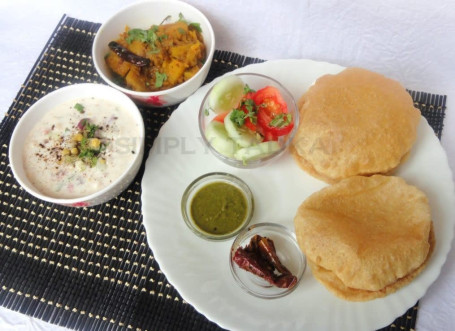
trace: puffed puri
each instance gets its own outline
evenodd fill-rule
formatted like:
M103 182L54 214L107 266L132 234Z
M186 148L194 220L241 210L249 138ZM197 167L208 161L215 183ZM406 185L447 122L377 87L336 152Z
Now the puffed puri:
M360 68L348 68L335 75L329 74L320 77L302 96L299 103L300 117L299 126L290 147L292 153L298 165L311 175L328 183L333 183L348 177L358 175L389 174L404 162L417 137L417 130L421 116L420 111L416 108L410 95L399 82L372 71Z
M300 248L306 256L313 275L320 282L329 290L339 297L351 301L365 301L386 296L411 282L426 266L434 249L435 241L429 203L425 194L416 187L408 184L400 177L377 175L369 177L363 176L354 176L327 187L311 195L299 206L294 220L296 235Z

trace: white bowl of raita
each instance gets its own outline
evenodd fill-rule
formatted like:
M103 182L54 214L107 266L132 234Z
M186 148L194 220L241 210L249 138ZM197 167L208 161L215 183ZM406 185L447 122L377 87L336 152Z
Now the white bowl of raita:
M143 158L145 129L141 113L132 100L122 93L110 87L99 84L77 84L60 88L46 95L30 107L20 119L14 130L10 141L9 152L10 165L15 178L28 193L44 201L72 207L86 207L103 203L119 195L134 179L140 167Z

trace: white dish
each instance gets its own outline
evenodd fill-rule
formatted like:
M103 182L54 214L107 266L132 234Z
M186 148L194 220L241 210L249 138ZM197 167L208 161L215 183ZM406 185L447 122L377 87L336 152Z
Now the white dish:
M309 175L298 167L290 154L286 153L279 159L258 169L248 170L231 167L221 162L204 146L198 129L197 112L202 99L213 82L198 91L178 107L162 128L150 152L142 182L142 206L148 242L161 269L183 298L208 318L226 329L241 330L371 330L387 326L419 300L438 276L451 246L455 217L455 196L451 173L445 153L433 131L423 117L420 124L416 143L407 162L400 167L396 174L403 177L408 183L416 185L427 194L431 205L437 244L432 257L426 269L409 285L386 297L367 302L348 302L337 298L316 281L308 268L296 290L287 296L273 300L265 300L248 295L236 285L229 271L229 251L231 242L208 242L194 235L186 226L180 214L180 198L188 184L195 178L205 173L216 171L229 172L243 179L250 187L255 197L255 213L250 224L269 221L281 223L293 231L293 218L300 203L312 193L327 185ZM297 100L316 78L327 73L337 73L344 68L337 65L307 60L280 60L251 65L234 72L255 72L271 76L281 82L288 88Z
M142 116L138 108L127 96L113 88L100 84L93 84L86 83L65 86L46 95L31 106L24 114L15 128L10 140L9 153L10 166L15 178L26 191L37 198L52 203L74 207L86 207L101 204L119 195L134 179L140 168L143 159L145 130ZM135 142L136 153L129 163L118 176L105 186L102 186L95 192L77 197L64 198L63 196L50 195L42 192L36 187L27 175L24 165L24 150L27 136L37 123L41 119L56 107L73 100L79 100L83 98L93 98L97 100L109 100L111 104L118 106L124 112L131 117L136 126L131 129L130 136L126 137L122 136L110 143L114 145L117 141L119 146L129 141ZM114 153L119 157L123 157L120 153Z
M92 56L95 68L100 76L106 83L124 93L130 97L139 104L152 107L167 107L183 101L198 89L203 83L209 71L215 49L215 37L213 29L210 23L204 14L196 8L185 2L176 0L145 0L135 2L121 9L102 24L95 36L92 49ZM170 22L174 22L178 20L181 13L186 20L195 23L199 23L202 30L202 34L206 48L206 59L204 64L200 70L190 79L178 85L166 90L151 92L140 92L125 88L119 85L112 79L112 75L105 61L105 57L109 50L108 43L114 40L117 40L120 34L124 32L125 27L147 29L154 25L159 25L169 14L171 17Z

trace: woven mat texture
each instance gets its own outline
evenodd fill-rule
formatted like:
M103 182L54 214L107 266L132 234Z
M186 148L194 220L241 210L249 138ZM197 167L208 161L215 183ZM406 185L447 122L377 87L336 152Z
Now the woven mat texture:
M0 305L43 320L77 330L215 330L220 328L200 314L189 304L182 299L160 270L146 241L146 234L142 224L140 184L146 157L139 173L132 184L118 197L104 204L95 207L78 209L50 204L36 199L23 190L15 180L9 166L8 146L12 131L23 113L35 102L48 93L65 85L89 82L102 83L92 63L91 46L99 24L63 16L0 125ZM445 109L446 97L420 92L409 91L418 107L434 129L437 136L441 137ZM216 51L207 82L229 71L261 60L222 51ZM146 156L161 127L177 106L159 109L141 109L146 127ZM414 330L418 308L417 304L384 330Z

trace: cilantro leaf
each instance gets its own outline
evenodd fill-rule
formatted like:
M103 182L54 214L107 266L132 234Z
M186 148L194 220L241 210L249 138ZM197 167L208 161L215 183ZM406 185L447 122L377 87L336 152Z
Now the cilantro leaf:
M256 105L252 99L245 99L241 101L240 108L244 110L243 111L245 115L245 119L248 118L249 118L252 123L255 124L257 123L257 116L256 109ZM247 111L245 114L245 110Z
M255 104L253 100L251 99L246 99L242 101L241 106L245 106L246 110L247 109L249 116L255 115L254 112L255 108Z
M190 23L189 26L193 28L197 31L201 33L202 33L202 28L200 27L200 23Z
M246 117L246 115L242 110L238 109L235 109L231 112L230 119L237 127L241 127L244 125Z
M157 33L156 33L158 30L158 26L154 25L150 28L151 29L145 30L137 28L129 30L127 34L129 35L125 39L129 45L132 41L137 40L141 42L149 44L153 51L157 48L156 44L156 40L157 41L162 39L159 39L164 37L158 37Z
M83 113L85 112L84 110L84 106L82 104L78 103L77 102L74 106L74 107L79 113Z
M155 86L156 88L162 87L163 83L167 78L167 75L164 73L156 72L155 77L156 77Z
M85 126L84 127L84 131L88 132L87 133L87 138L94 138L96 131L100 128L97 125L93 124L87 122Z
M137 29L132 29L128 31L128 35L126 38L127 43L129 43L129 45L132 41L137 40L142 42L146 42L147 40L148 35L147 30L140 29L136 28Z
M188 26L193 28L197 31L201 33L202 31L201 26L200 28L200 23L189 23L184 17L182 13L179 13L179 21L186 23Z
M280 128L284 127L288 125L292 122L292 115L288 113L287 114L283 113L276 115L271 121L269 124L270 126Z
M250 88L248 84L245 84L244 89L244 91L243 89L245 95L251 92L252 93L256 92L256 91Z

